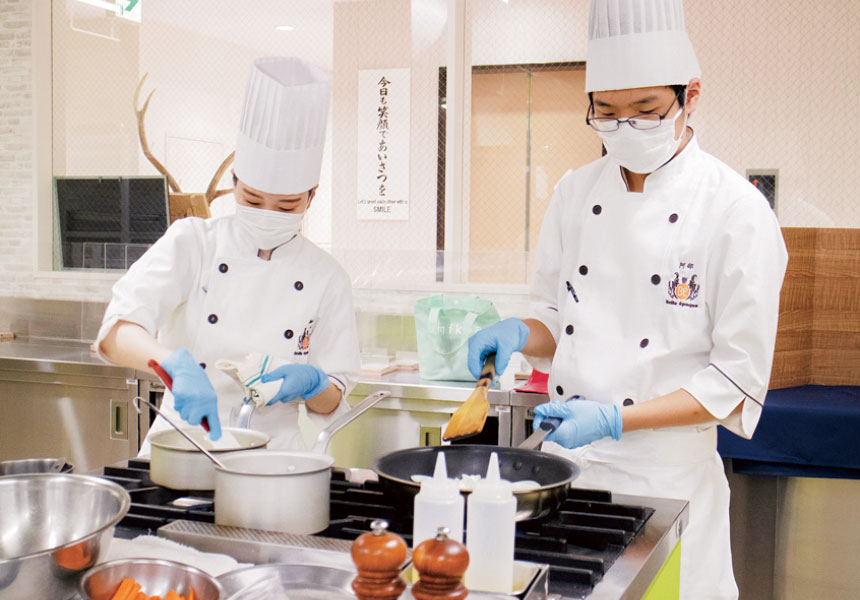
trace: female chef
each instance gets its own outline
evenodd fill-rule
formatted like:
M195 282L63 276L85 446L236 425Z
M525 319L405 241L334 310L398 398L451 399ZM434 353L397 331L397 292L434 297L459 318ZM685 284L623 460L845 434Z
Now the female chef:
M787 256L778 223L768 204L755 188L724 164L701 150L688 123L700 97L699 66L685 30L681 1L592 0L585 89L592 100L587 121L601 136L608 155L564 176L557 185L542 226L532 290L533 319L505 319L470 338L470 369L477 378L485 354L496 351L496 372L503 372L512 353L521 350L538 370L549 371L550 402L536 408L535 425L548 416L563 418L545 449L565 455L582 467L576 484L630 494L689 499L691 520L681 539L682 599L738 598L732 570L729 535L729 488L716 447L716 424L749 439L761 414L772 362L780 292Z
M283 380L270 406L256 408L253 427L272 436L269 448L303 448L295 399L305 399L309 414L328 415L340 407L359 370L359 350L349 277L333 258L301 235L302 220L318 186L329 101L329 79L319 68L294 58L263 58L255 61L247 82L234 165L236 214L212 219L186 218L177 221L116 284L95 345L107 361L146 370L149 359L157 359L173 379L173 395L166 395L163 409L195 426L206 416L214 441L243 401L242 387L214 366L218 360L242 361L249 353L267 354L283 365L269 373L267 380ZM150 432L169 426L158 418ZM147 439L140 454L148 454Z

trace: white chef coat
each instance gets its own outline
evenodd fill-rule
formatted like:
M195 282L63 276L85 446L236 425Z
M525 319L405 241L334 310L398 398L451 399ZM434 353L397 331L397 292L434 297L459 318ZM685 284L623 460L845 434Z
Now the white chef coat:
M119 319L138 324L170 349L186 347L203 366L218 396L218 413L223 427L231 424L241 405L244 391L234 380L214 366L219 359L241 360L250 352L268 353L280 360L312 364L324 370L346 398L359 373L359 347L349 277L331 256L300 235L274 251L269 261L257 258L257 247L232 214L207 220L191 217L176 221L115 285L96 343L96 348ZM298 407L296 402L256 408L251 426L272 436L269 449L304 449L304 443L298 425ZM348 409L344 399L336 411L327 417L309 412L309 416L320 426ZM162 408L179 420L170 393L166 393ZM158 417L149 434L170 426ZM148 436L141 448L141 455L149 454Z
M682 539L682 598L737 598L731 563L728 521L729 489L716 448L716 423L748 439L756 427L768 385L776 333L780 290L788 258L778 223L767 202L752 185L717 159L701 151L694 136L679 155L646 178L643 193L628 193L617 161L607 156L565 175L558 184L542 225L532 289L533 316L545 324L558 344L552 362L531 358L534 367L549 372L549 392L552 400L565 400L575 394L620 407L649 400L683 387L716 418L712 424L627 432L616 442L609 437L572 452L550 443L544 449L567 456L582 466L576 486L605 488L622 493L690 499L690 524ZM741 414L728 416L740 404L744 404Z

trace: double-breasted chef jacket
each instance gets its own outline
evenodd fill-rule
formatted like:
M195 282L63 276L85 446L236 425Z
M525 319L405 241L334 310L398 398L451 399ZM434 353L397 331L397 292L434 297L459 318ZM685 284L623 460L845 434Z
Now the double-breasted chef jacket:
M208 219L189 217L176 221L113 287L112 297L99 332L96 348L119 319L140 325L169 349L187 347L204 368L218 396L218 411L223 427L231 424L243 401L243 390L235 381L214 366L219 359L241 360L252 351L272 355L276 361L312 364L324 370L346 398L359 373L359 347L349 279L339 263L300 234L274 251L268 261L257 257L258 248L234 215ZM298 424L298 404L293 402L255 409L251 427L272 435L269 449L301 449L305 447ZM348 408L343 400L337 410L329 416L307 413L321 427ZM166 393L163 408L178 419L170 393ZM169 426L161 418L157 418L149 434ZM142 456L149 453L148 437L141 449Z
M700 150L695 135L679 155L646 178L643 193L628 193L618 162L607 156L565 175L558 183L542 225L532 289L532 315L546 325L558 344L552 361L530 358L534 367L549 372L548 390L552 400L565 400L576 394L621 407L647 401L683 387L715 417L711 424L625 432L618 442L609 437L574 451L546 443L544 448L579 462L583 473L574 485L609 489L617 492L690 500L690 524L682 540L682 598L737 598L731 570L728 523L728 485L716 448L716 423L744 437L751 437L761 414L770 375L777 324L779 298L787 256L779 225L768 203L752 185L720 161ZM741 414L729 415L741 403Z

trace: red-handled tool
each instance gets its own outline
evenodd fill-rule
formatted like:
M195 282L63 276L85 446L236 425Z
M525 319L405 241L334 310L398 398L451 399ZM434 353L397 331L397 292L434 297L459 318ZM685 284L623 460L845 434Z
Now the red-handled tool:
M172 390L172 378L155 359L150 359L148 362L148 366L158 375L168 390ZM201 425L206 432L210 432L210 428L207 417L202 418Z

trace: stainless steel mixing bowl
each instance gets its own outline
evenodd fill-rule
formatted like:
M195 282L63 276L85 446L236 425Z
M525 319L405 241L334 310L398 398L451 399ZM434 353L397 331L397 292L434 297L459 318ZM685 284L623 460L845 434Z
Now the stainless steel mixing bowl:
M4 600L31 600L36 597L65 600L73 596L83 573L97 562L112 538L115 525L126 515L130 505L130 497L122 487L107 480L91 476L64 474L31 474L0 477L0 597Z
M155 559L124 559L112 561L98 565L83 576L80 586L81 597L85 600L111 600L120 584L124 578L134 578L142 587L141 591L150 596L157 595L164 598L171 589L186 597L193 586L195 597L200 600L219 600L222 596L222 587L215 578L194 567L171 561Z
M15 475L37 473L69 473L73 471L73 465L62 458L31 458L27 459L19 459L0 462L0 476Z

